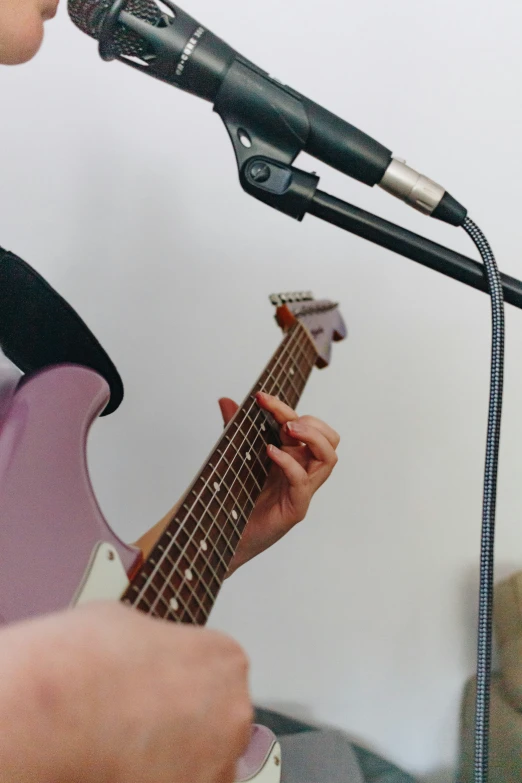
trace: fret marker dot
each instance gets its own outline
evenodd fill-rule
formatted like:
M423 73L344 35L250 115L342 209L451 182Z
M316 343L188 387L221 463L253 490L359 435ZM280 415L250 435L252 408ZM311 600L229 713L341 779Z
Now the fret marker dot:
M203 539L200 543L200 546L203 551L207 551L208 549L208 545L206 541L204 540Z
M289 371L290 375L294 375L295 373L295 371L293 367L291 367Z
M264 423L262 424L261 425L261 430L264 431L266 430L266 427Z
M234 509L232 512L232 516L234 520L236 520L238 519L238 515L236 511Z
M188 568L185 572L185 576L188 581L191 581L193 578L193 574L191 570L189 569Z
M251 461L251 455L249 451L246 455L246 459L249 461Z
M216 481L213 485L215 491L218 492L220 491L221 485L217 482Z
M172 611L175 612L179 609L179 605L178 601L174 598L172 598L169 603L169 606Z

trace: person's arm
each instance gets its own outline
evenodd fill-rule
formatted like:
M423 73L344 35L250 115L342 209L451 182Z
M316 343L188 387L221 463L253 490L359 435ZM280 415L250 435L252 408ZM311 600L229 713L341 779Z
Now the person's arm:
M91 605L0 630L0 777L3 783L127 783L138 779L140 783L233 782L236 763L249 739L252 713L247 684L247 662L244 654L233 640L211 630L167 624L116 603Z

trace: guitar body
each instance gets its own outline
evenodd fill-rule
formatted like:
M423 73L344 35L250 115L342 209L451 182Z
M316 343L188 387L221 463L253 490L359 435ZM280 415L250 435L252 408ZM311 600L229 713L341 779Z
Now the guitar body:
M119 600L142 561L141 550L123 543L109 527L100 510L90 483L86 459L86 443L90 426L108 401L109 391L106 382L92 370L72 365L51 368L36 374L18 389L7 404L0 425L0 622L5 624L63 609L88 600L103 599ZM238 766L238 783L280 783L280 747L274 735L266 727L254 726L250 746Z
M77 366L61 366L45 370L32 377L16 391L0 424L0 622L7 623L66 608L81 600L82 589L95 562L100 544L105 544L104 555L115 570L117 566L122 588L114 594L114 577L101 578L107 585L98 585L98 594L92 597L118 599L127 585L120 573L131 574L141 561L141 552L121 541L109 527L100 510L90 483L86 461L86 444L89 428L107 402L109 394L107 383L91 370Z

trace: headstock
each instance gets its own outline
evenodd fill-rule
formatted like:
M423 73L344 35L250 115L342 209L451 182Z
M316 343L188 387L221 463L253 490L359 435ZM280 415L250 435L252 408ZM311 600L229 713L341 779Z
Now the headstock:
M270 297L270 301L276 308L276 321L284 331L288 330L298 319L307 329L318 353L317 366L321 368L326 367L330 363L331 349L332 342L344 339L348 333L341 315L338 310L338 304L327 300L315 300L311 292L303 292L299 293L291 293L275 294Z

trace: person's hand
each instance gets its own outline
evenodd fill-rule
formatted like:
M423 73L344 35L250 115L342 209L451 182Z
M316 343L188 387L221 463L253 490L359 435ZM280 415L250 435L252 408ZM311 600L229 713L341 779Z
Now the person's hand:
M281 428L282 450L269 445L268 453L273 465L253 512L248 522L229 570L228 575L246 562L272 545L282 537L297 523L305 517L313 495L330 475L337 462L336 449L341 438L331 427L321 420L311 416L299 417L297 413L276 397L260 393L256 396L258 404L273 415ZM238 409L237 403L227 398L218 400L225 426Z
M46 781L91 783L233 783L236 763L248 744L253 714L247 687L247 659L237 643L220 633L200 628L175 625L149 617L117 603L96 603L0 630L0 666L3 674L0 686L0 763L2 783L42 783Z

